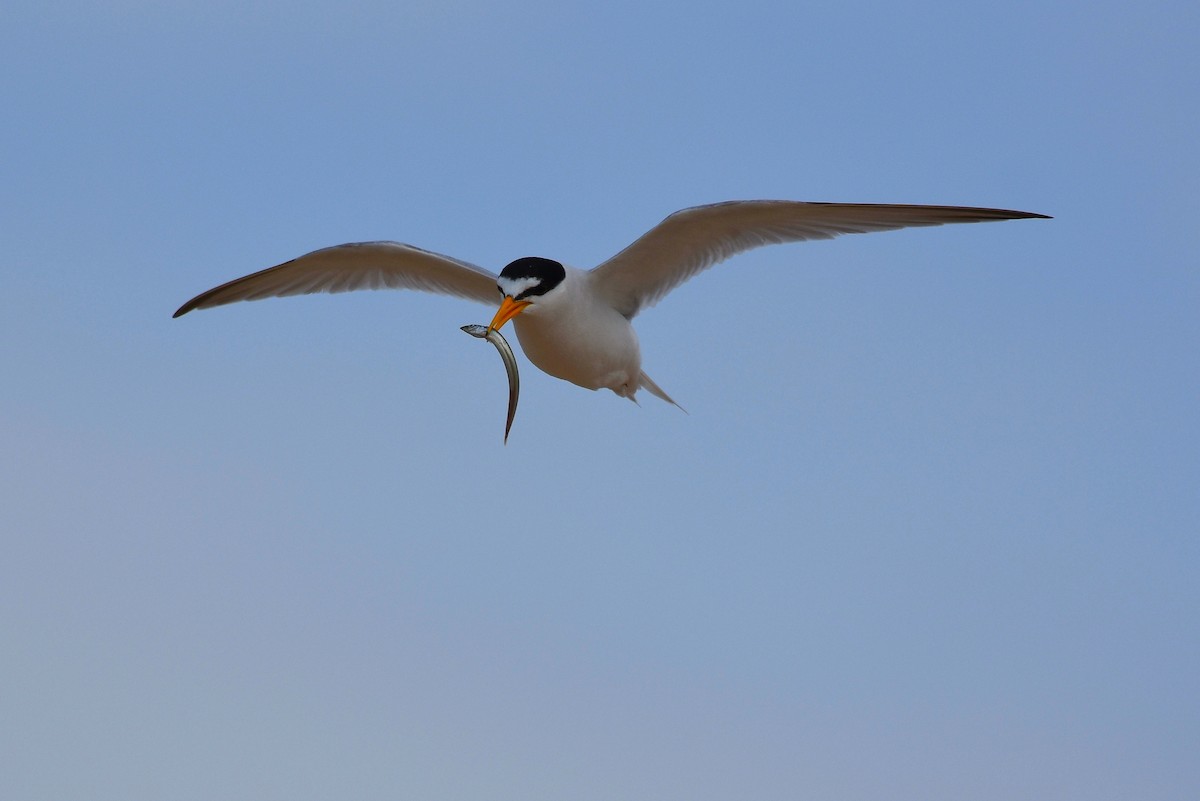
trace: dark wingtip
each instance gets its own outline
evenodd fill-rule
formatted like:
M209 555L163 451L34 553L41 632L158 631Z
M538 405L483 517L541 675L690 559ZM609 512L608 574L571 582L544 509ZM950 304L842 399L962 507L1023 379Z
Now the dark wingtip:
M204 303L216 290L209 290L192 298L179 307L172 316L173 320L197 308L201 308ZM223 288L219 286L217 289Z
M992 209L984 208L979 211L993 214L992 219L1001 220L1030 219L1053 219L1050 215L1040 214L1042 213L1005 209Z

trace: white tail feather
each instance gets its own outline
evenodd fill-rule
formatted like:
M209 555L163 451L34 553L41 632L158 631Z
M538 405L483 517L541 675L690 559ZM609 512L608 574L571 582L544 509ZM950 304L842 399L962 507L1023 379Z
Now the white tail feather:
M677 407L686 414L686 410L668 395L642 370L639 377L639 388L644 388L656 397Z

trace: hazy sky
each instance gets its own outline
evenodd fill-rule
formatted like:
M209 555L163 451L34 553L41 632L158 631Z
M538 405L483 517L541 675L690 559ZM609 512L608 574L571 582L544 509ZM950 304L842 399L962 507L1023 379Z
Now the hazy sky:
M1192 799L1200 797L1200 240L1200 12L1194 2L608 3L404 3L8 2L0 15L0 371L0 797L19 801L229 799L756 799ZM1056 218L881 234L761 249L701 275L638 320L646 369L690 414L645 396L641 406L545 377L522 359L523 401L507 448L502 445L505 381L495 352L457 329L491 318L491 307L398 291L272 300L171 317L196 292L327 244L393 238L496 268L530 254L590 267L681 207L738 198L987 205L1043 212Z

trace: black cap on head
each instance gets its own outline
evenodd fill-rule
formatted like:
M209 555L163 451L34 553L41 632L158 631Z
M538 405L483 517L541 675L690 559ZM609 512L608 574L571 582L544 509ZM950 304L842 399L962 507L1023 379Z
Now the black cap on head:
M500 273L501 284L500 288L502 293L511 294L517 300L527 299L532 296L543 295L557 286L564 280L566 273L562 264L553 260L537 257L523 257L508 264Z

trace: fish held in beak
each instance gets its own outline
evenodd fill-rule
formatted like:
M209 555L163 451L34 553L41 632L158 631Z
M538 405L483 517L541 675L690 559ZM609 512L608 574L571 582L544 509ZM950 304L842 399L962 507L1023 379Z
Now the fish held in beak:
M485 339L493 344L501 355L507 373L509 385L509 397L504 441L505 445L516 413L519 396L519 377L517 363L513 351L505 338L496 329L521 311L522 305L497 324L495 318L489 327L475 324L462 326L461 330L477 338ZM505 306L501 305L501 312L505 311ZM507 304L512 299L506 297ZM500 318L499 312L496 319ZM529 304L522 302L513 302L518 303Z

